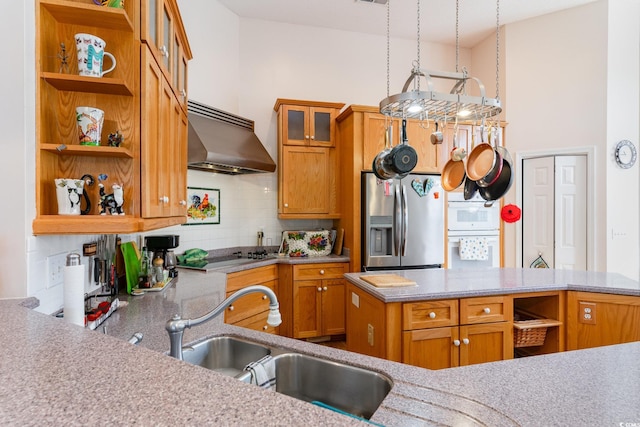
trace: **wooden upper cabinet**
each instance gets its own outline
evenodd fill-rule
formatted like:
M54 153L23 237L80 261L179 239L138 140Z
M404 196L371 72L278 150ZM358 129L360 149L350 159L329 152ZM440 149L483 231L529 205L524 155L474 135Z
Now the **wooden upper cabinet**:
M160 228L186 222L186 158L187 112L186 108L187 62L192 56L175 0L154 0L126 1L123 9L101 6L85 1L53 0L36 0L36 73L38 77L36 85L36 217L33 223L33 234L61 234L131 233ZM97 179L102 173L108 177L102 182L108 195L114 184L122 184L124 191L123 215L100 215L98 183L86 189L92 206L88 215L72 216L57 215L54 178L80 179L86 173ZM113 71L100 78L79 76L75 59L75 33L89 33L105 39L107 50L115 56L117 63ZM92 106L105 112L100 146L81 146L78 139L75 110L76 106ZM117 147L108 145L108 135L117 131L123 135L123 142ZM57 58L62 42L66 47L68 69L63 68ZM160 54L164 45L169 55Z
M187 63L192 57L191 51L181 19L176 0L141 0L142 9L141 18L141 39L146 45L156 60L182 107L186 112L187 104Z
M335 117L344 104L278 99L274 107L278 117L278 211L280 219L309 218L323 218L327 219L339 217L339 173L338 169L339 149L336 143L336 130Z
M335 108L292 105L285 105L282 112L283 116L282 143L286 145L310 146L323 147L335 147L335 118L338 110Z

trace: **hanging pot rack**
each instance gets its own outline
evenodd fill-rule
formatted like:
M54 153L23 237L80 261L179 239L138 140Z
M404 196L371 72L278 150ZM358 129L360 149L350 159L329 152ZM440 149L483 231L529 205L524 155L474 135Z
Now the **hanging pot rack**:
M406 82L401 93L389 96L380 102L380 112L386 116L397 118L429 119L443 122L460 117L460 113L464 111L466 116L481 118L488 118L498 115L502 111L501 102L496 98L490 98L485 95L485 86L478 78L467 75L466 71L460 72L453 72L431 71L419 68L414 66L409 77ZM456 80L449 93L436 92L433 88L433 78ZM480 96L473 96L462 93L468 80L472 80L478 85ZM417 83L423 77L427 84L427 91L420 91Z
M390 34L389 27L390 1L387 2L387 97L379 103L380 112L387 117L398 118L406 118L446 122L466 117L481 118L487 118L497 116L503 111L499 97L499 0L497 0L496 55L496 98L486 97L484 84L476 77L469 76L464 68L460 72L458 68L459 44L458 24L459 6L459 0L456 1L456 71L452 72L427 70L420 67L420 0L417 0L417 60L413 62L413 66L409 77L405 83L401 93L393 95L389 95ZM449 93L438 92L434 90L433 78L454 80L455 82ZM477 84L479 91L479 96L468 95L466 91L466 84L469 79ZM420 91L420 79L426 80L427 91Z

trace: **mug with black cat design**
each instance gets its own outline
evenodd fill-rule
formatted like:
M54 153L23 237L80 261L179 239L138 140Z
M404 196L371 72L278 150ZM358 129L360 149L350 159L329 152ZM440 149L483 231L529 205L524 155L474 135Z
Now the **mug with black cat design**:
M81 179L69 179L64 178L60 179L55 179L56 194L58 207L58 215L81 215L81 201L83 194L84 185L85 181Z

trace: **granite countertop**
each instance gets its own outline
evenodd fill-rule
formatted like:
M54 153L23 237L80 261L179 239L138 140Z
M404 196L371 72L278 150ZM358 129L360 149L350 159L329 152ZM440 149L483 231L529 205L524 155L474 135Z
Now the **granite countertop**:
M202 272L181 271L179 280L161 292L150 292L140 296L121 296L126 305L118 309L105 323L107 336L101 330L91 331L34 311L13 300L0 301L0 319L6 327L3 337L5 350L0 367L0 424L27 425L56 424L83 425L94 422L122 425L356 425L356 420L274 392L262 389L166 356L169 342L163 323L178 311L184 318L200 315L210 310L225 297L225 272ZM392 390L372 417L372 421L390 426L433 425L549 426L554 425L639 425L640 416L640 342L532 357L438 371L432 371L313 344L226 325L219 318L185 331L185 344L206 336L232 335L378 371L390 377L394 383ZM125 342L134 332L142 332L145 336L138 347Z
M508 294L557 290L571 290L634 296L640 296L640 283L619 274L549 269L485 268L483 269L435 269L380 271L361 273L349 273L344 276L352 283L384 302L400 302ZM377 275L380 274L396 274L416 282L417 286L382 288L374 286L360 279L361 275Z

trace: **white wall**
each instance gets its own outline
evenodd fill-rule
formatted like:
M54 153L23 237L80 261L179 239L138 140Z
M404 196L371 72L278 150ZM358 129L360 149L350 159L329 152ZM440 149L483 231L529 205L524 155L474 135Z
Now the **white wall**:
M606 175L606 156L604 143L606 135L606 40L607 36L606 13L606 2L597 2L589 5L516 23L506 27L506 85L509 107L506 113L508 146L514 157L519 151L548 150L556 148L594 146L596 155L596 176ZM606 213L604 203L597 204L596 223L597 270L604 271L606 267L604 246ZM507 266L515 266L515 236L516 224L505 226L505 261ZM605 201L607 186L603 179L598 179L595 193ZM505 201L515 204L516 182Z

